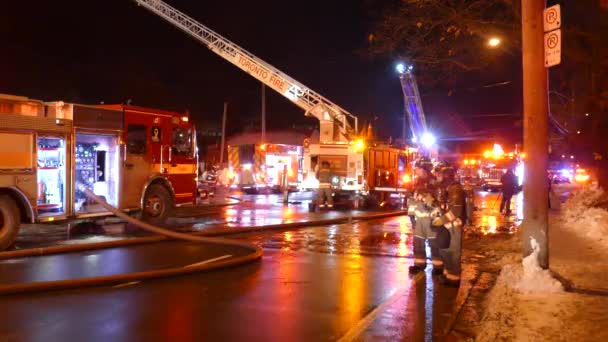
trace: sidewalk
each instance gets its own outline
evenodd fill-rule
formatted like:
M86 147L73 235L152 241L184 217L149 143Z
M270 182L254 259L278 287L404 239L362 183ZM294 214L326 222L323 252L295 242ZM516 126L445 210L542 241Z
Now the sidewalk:
M569 200L560 211L553 211L550 216L550 268L566 285L566 289L547 271L540 270L534 258L526 258L522 265L521 248L521 233L512 234L501 241L496 239L486 240L481 244L465 243L464 268L467 275L460 293L464 301L455 318L455 322L450 335L460 340L493 341L608 341L608 331L604 328L608 323L608 240L603 234L607 228L608 210L589 207L600 195L588 191Z

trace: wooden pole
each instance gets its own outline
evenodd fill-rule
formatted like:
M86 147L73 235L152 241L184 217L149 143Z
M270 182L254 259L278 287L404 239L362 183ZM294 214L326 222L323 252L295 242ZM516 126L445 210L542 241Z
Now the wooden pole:
M548 156L548 83L547 70L544 65L544 42L543 11L545 7L545 0L522 0L523 78L524 126L524 148L528 156L525 167L524 194L523 250L524 258L533 252L530 242L532 238L540 245L539 262L540 266L546 270L549 266L548 235L548 180L547 176Z

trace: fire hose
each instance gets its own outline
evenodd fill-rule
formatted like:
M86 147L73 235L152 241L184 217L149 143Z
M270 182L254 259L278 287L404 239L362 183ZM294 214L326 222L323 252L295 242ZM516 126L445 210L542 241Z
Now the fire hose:
M161 235L156 236L101 243L94 246L68 246L41 248L31 250L4 252L0 253L0 260L18 257L28 257L71 252L111 248L123 246L159 242L174 239L192 242L218 244L246 249L251 252L247 255L228 258L209 263L198 263L177 267L121 274L83 278L0 285L0 295L20 293L70 289L83 287L111 285L133 282L150 279L183 275L207 271L239 265L261 259L263 252L262 248L250 243L219 238L204 237L172 231L143 222L130 216L109 204L86 187L84 190L87 196L98 203L108 211L120 218L147 231Z

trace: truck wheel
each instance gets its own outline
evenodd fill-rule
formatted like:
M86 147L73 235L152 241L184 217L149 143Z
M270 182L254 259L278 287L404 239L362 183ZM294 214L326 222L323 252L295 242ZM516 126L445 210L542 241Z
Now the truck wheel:
M173 209L173 200L168 190L163 186L159 184L153 184L147 189L143 202L144 206L142 209L142 216L143 220L152 224L163 224L171 216Z
M20 212L14 200L7 196L0 196L0 251L5 249L12 245L18 234L20 223Z

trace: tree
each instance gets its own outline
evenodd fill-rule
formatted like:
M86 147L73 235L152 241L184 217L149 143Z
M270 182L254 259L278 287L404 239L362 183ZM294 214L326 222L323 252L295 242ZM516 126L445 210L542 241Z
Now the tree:
M458 82L489 71L493 74L499 64L508 65L510 75L517 74L521 57L521 25L520 0L402 0L387 7L375 24L369 36L369 52L373 55L389 55L400 58L416 65L418 79L422 87L444 87L451 89ZM603 2L596 0L561 0L563 23L562 65L550 69L551 112L557 123L567 129L564 146L569 151L554 151L558 155L565 153L578 155L587 165L595 163L599 170L601 183L608 186L608 139L604 139L608 131L608 6L602 7ZM501 43L497 49L490 49L486 43L492 36L501 39ZM600 155L601 161L593 160Z
M513 51L518 49L520 40L519 33L519 7L513 4L518 1L454 0L405 0L388 8L375 25L369 36L370 52L374 55L393 54L414 65L420 70L421 84L439 84L425 75L442 75L442 82L453 83L464 73L483 69L502 55L513 55ZM487 48L488 40L494 37L501 39L502 43L498 49Z

